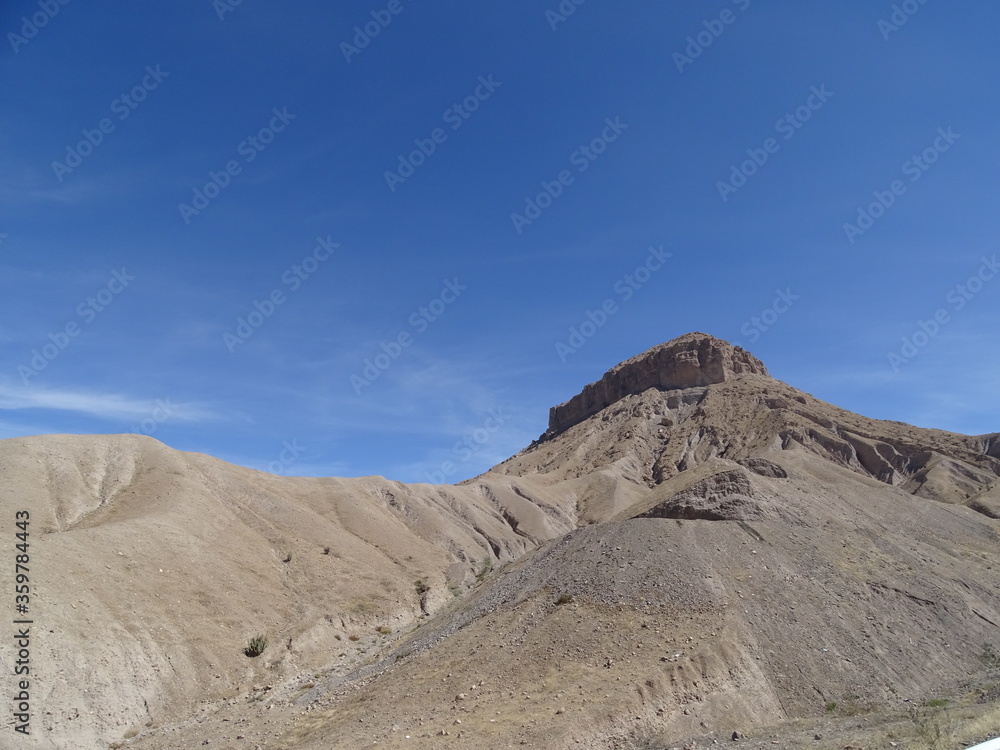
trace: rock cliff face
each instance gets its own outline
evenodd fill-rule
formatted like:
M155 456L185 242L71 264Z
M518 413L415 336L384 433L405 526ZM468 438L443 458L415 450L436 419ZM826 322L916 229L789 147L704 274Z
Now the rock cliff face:
M750 353L727 342L703 333L690 333L653 348L612 368L598 381L585 386L579 395L550 410L549 427L546 437L552 437L579 423L626 396L640 393L650 388L666 390L704 386L724 382L733 375L754 374L770 377L765 365Z

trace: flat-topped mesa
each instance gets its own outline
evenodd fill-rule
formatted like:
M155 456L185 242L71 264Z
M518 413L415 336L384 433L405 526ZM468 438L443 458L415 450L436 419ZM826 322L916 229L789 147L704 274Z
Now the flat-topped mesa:
M640 393L650 388L665 390L704 386L723 382L733 375L754 374L770 377L765 365L750 353L725 341L703 333L687 334L655 347L612 368L598 381L585 386L577 396L550 410L548 436L555 435L584 420L626 396Z

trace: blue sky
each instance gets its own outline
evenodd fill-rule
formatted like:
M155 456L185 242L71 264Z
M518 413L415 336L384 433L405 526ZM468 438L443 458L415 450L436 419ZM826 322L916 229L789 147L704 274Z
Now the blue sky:
M0 438L49 433L147 433L169 445L284 474L356 476L378 474L405 481L460 481L511 455L545 430L548 411L618 362L687 331L705 331L748 347L780 380L866 415L974 434L1000 431L997 348L1000 122L995 92L1000 8L986 0L810 3L717 0L713 2L362 2L281 4L262 0L154 3L5 2L0 13Z

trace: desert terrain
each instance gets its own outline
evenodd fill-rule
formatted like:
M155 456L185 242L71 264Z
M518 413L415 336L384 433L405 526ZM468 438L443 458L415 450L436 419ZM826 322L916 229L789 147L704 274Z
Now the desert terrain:
M30 739L7 731L10 747L175 749L508 748L659 750L666 748L964 748L1000 733L1000 434L968 436L864 417L841 409L774 379L754 355L708 335L694 332L619 364L550 413L549 429L531 445L481 476L454 486L408 485L382 478L289 478L260 473L134 435L34 437L0 441L0 501L5 519L24 508L31 513L33 705ZM261 653L246 652L255 635L267 637ZM14 655L8 643L0 651L8 675ZM4 568L0 584L13 587L13 569Z

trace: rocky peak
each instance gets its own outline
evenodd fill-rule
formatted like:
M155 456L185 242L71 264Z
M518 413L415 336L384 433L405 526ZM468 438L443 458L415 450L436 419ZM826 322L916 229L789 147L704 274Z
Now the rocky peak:
M599 381L587 385L577 396L550 410L548 436L555 435L582 421L628 395L640 393L650 388L665 390L689 388L724 382L734 376L749 374L770 376L764 364L750 353L725 341L703 333L687 334L655 347L612 368Z

